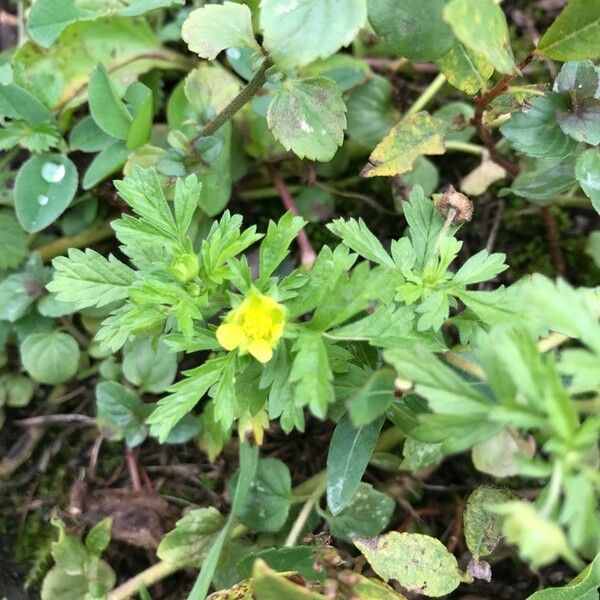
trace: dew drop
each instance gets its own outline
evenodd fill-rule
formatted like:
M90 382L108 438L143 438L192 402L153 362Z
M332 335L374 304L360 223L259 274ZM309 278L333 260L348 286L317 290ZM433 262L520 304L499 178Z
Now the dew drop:
M42 167L42 177L46 182L51 183L58 183L63 180L66 170L64 165L51 162L46 162Z
M238 60L241 56L241 51L237 48L231 48L227 50L227 56L233 60Z
M48 196L42 194L38 196L38 202L40 206L44 206L48 204L49 200Z

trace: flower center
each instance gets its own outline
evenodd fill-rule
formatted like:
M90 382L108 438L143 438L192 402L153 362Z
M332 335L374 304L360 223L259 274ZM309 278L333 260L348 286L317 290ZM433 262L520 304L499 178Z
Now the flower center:
M242 327L247 336L254 339L267 339L271 336L272 326L272 320L270 316L261 311L253 311L243 316Z

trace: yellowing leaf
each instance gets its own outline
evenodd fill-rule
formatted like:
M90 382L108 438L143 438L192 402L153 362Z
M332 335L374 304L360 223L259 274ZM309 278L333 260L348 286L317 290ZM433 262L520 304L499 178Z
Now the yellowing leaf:
M373 151L366 166L362 170L361 175L366 177L379 176L391 176L404 173L411 170L414 162L421 155L443 154L445 150L442 136L445 130L444 121L431 117L426 111L405 117L395 126Z
M253 571L253 583L252 587L256 600L326 600L325 596L293 582L286 578L286 574L278 573L270 568L264 561L259 559L255 563Z
M466 48L461 43L456 43L447 54L443 56L436 61L441 71L451 85L470 95L475 94L484 87L487 81L493 73L494 67L481 55Z
M370 538L358 537L354 538L354 544L363 554L375 572L386 582L391 579L397 580L407 590L433 597L443 596L451 592L463 581L471 581L469 577L460 571L455 557L446 549L440 541L432 537L420 534L400 533L393 531L384 535Z

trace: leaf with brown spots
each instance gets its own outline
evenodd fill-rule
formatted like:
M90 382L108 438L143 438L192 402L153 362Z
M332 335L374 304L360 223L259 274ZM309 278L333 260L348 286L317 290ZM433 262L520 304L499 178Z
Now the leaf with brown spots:
M463 581L472 581L471 577L460 571L455 557L447 550L439 540L422 534L402 533L393 531L383 535L371 538L355 537L353 541L355 545L363 554L375 572L386 582L392 579L397 581L407 590L433 597L438 597L450 593Z
M446 128L444 122L439 119L432 117L426 112L420 112L416 114L407 116L398 123L379 144L372 153L367 164L361 172L361 176L369 177L376 176L391 176L401 174L411 170L414 162L418 157L424 155L443 154L445 150L443 138Z

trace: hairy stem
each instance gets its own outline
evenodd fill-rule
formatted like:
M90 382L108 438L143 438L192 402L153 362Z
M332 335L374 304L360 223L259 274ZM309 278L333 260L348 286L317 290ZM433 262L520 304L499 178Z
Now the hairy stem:
M266 82L266 73L273 63L269 57L265 57L260 67L253 77L239 93L239 94L232 99L230 103L205 126L200 132L197 137L198 138L209 136L214 133L230 119L249 101L250 101Z

